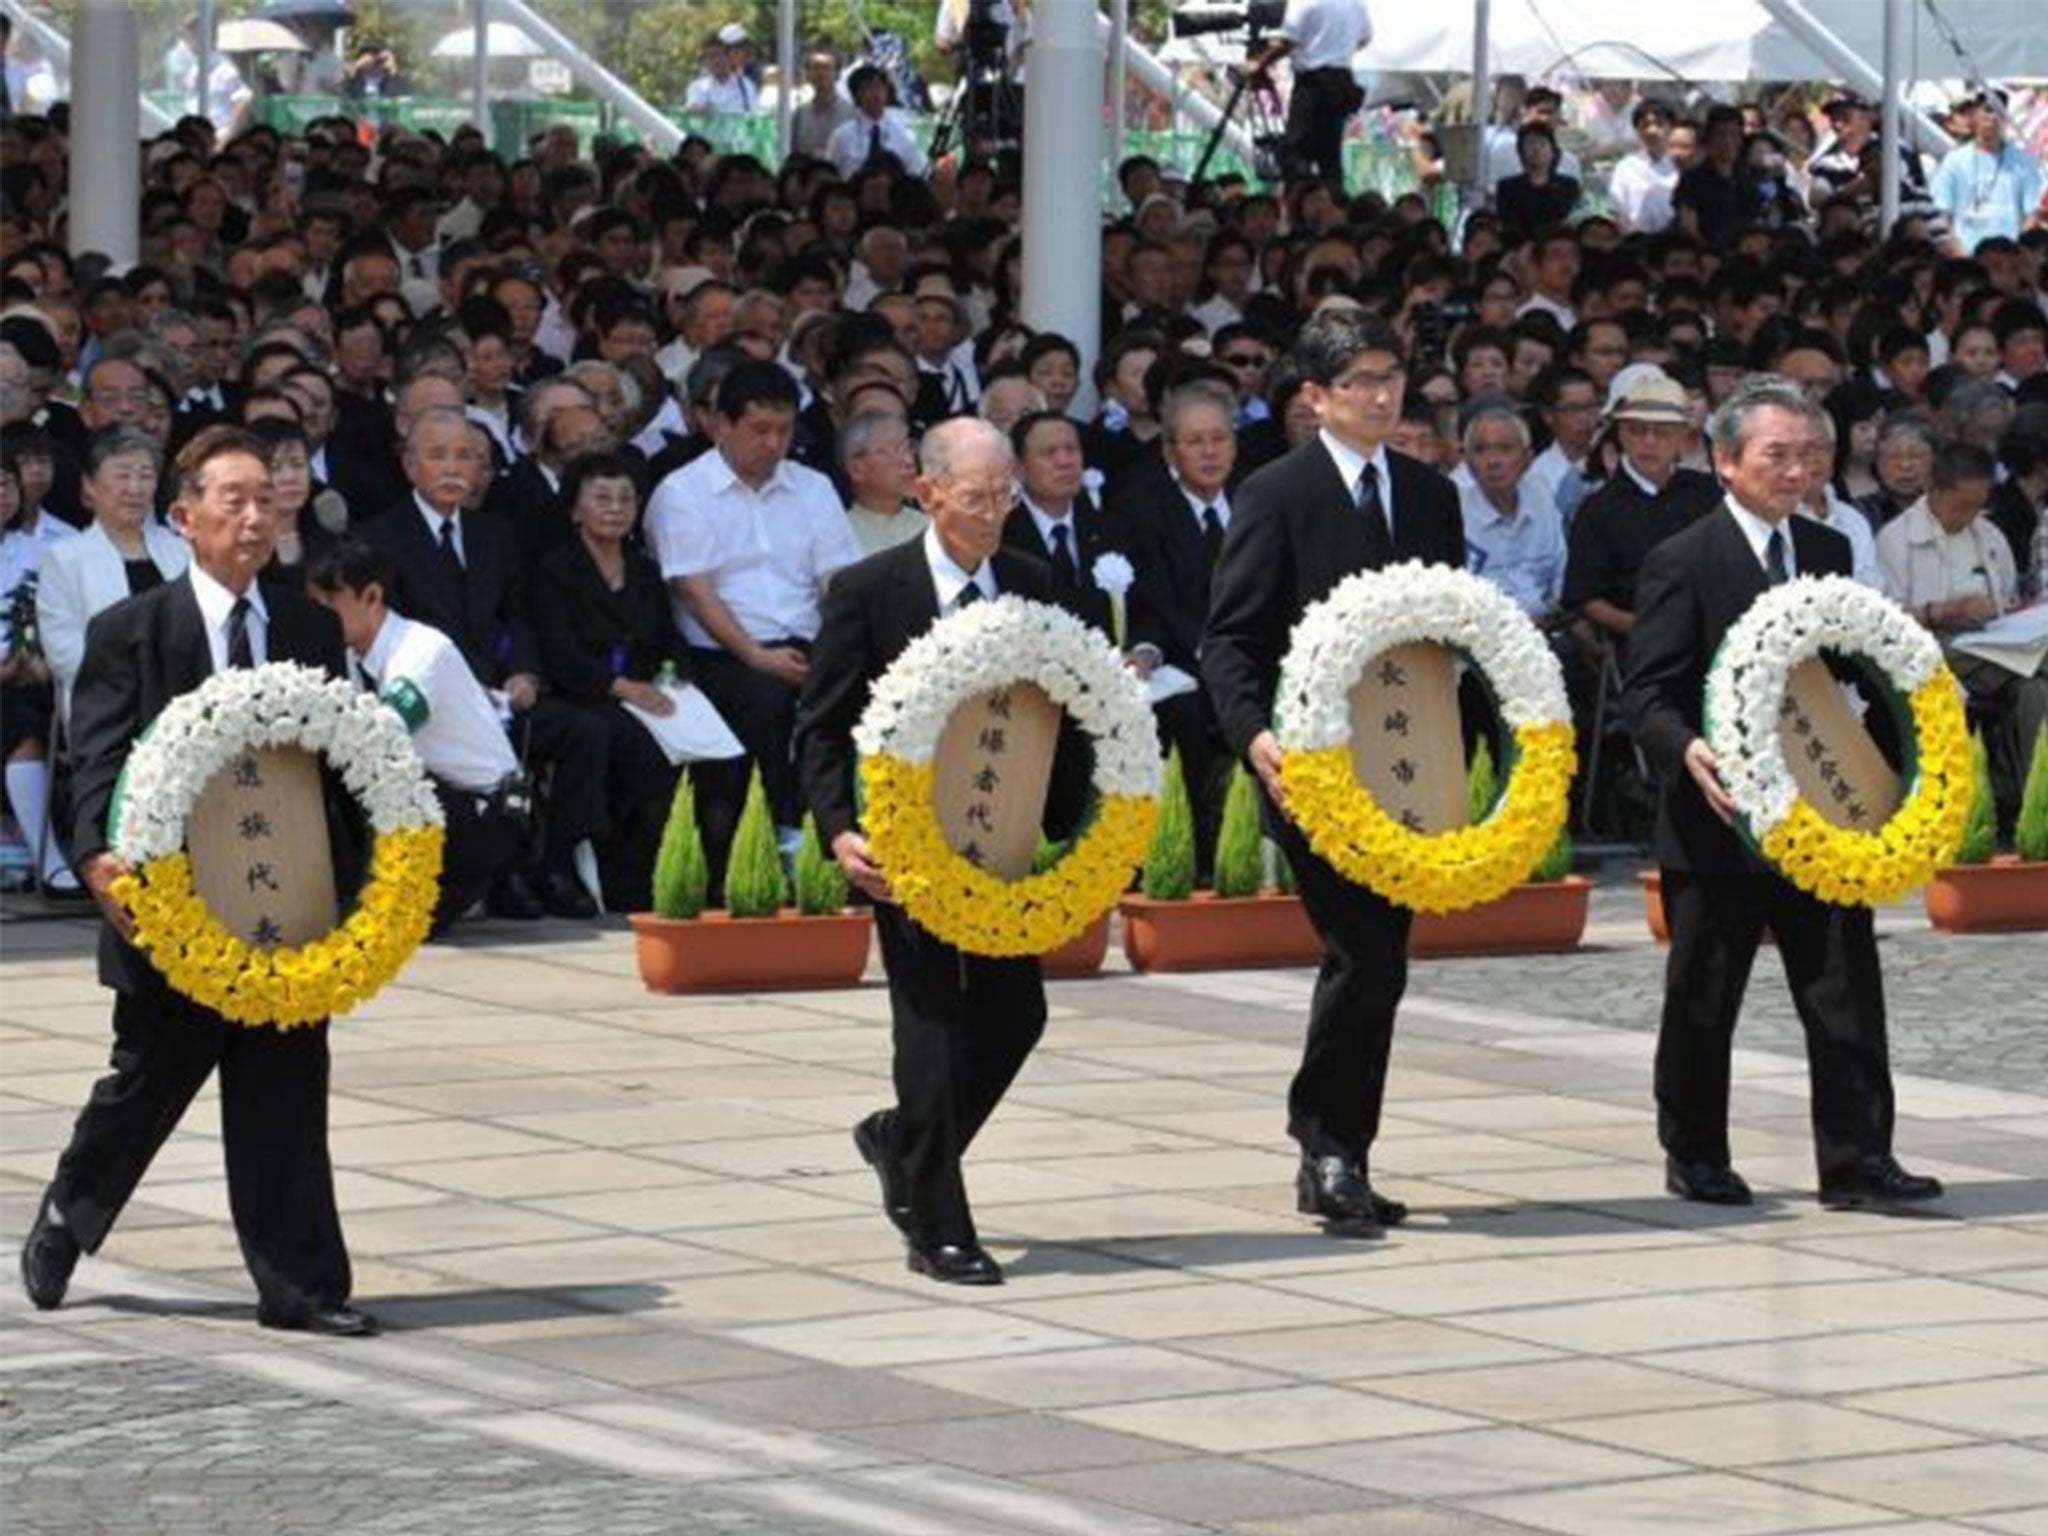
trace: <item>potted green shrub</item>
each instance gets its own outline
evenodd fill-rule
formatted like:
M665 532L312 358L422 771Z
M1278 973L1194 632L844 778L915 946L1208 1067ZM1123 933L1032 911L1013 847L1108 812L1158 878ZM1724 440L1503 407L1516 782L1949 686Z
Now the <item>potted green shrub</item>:
M807 816L795 863L794 909L758 771L753 775L726 871L726 910L706 912L709 875L689 775L680 779L657 858L653 884L654 912L631 915L640 972L650 990L664 993L726 989L760 990L851 985L859 980L867 961L871 918L865 910L847 910L848 888L844 873L821 845L813 821Z
M2014 834L2014 851L2007 855L1997 854L1997 830L1986 748L1981 736L1973 736L1971 749L1974 802L1952 865L1939 870L1924 890L1924 901L1932 925L1947 932L2033 931L2048 928L2048 729L2043 729L2033 743Z
M1177 754L1169 759L1162 788L1159 822L1141 881L1141 892L1121 902L1125 953L1136 969L1171 971L1314 963L1321 955L1320 945L1296 895L1266 888L1264 847L1259 817L1259 788L1241 765L1234 773L1218 830L1212 892L1194 891L1195 856L1192 815Z

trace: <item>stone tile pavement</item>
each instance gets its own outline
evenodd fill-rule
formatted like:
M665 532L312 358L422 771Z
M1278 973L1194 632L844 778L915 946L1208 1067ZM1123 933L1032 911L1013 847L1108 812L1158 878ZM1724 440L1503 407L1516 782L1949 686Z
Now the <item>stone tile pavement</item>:
M1906 1221L1820 1211L1812 1202L1803 1063L1775 968L1761 961L1736 1070L1736 1153L1761 1202L1734 1214L1682 1206L1662 1195L1646 1086L1661 962L1619 886L1601 891L1590 948L1573 957L1419 964L1402 1022L1375 1178L1417 1211L1382 1243L1332 1242L1293 1215L1281 1105L1311 978L1297 971L1057 983L1048 1037L969 1161L978 1215L1011 1283L993 1292L945 1291L906 1273L846 1127L886 1095L886 1002L880 989L673 1001L645 994L620 931L490 927L421 955L404 982L335 1032L334 1151L361 1299L392 1327L381 1341L327 1343L258 1331L225 1208L212 1095L202 1097L63 1312L33 1315L10 1286L0 1307L0 1528L27 1531L629 1532L932 1536L1452 1536L1456 1533L2048 1533L2048 947L2039 939L1940 939L1903 908L1884 917L1906 1160L1950 1181L1940 1216ZM84 923L9 923L0 937L0 1231L16 1243L108 1039Z

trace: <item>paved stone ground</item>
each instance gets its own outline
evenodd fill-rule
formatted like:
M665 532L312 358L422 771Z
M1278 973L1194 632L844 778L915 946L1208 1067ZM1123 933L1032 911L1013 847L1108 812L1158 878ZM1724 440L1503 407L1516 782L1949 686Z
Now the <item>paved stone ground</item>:
M1904 1157L1950 1182L1939 1216L1906 1221L1818 1211L1812 1201L1804 1067L1771 966L1762 965L1736 1059L1735 1152L1761 1198L1748 1212L1702 1211L1662 1196L1647 1080L1660 963L1627 887L1602 890L1589 949L1571 957L1419 964L1401 1025L1375 1179L1416 1207L1412 1223L1378 1244L1331 1242L1293 1213L1281 1109L1311 978L1298 970L1056 984L1049 1033L968 1164L982 1229L1011 1277L998 1291L948 1292L907 1274L845 1127L887 1095L886 1000L874 981L855 991L689 1000L647 997L617 930L487 927L421 955L400 985L337 1030L333 1145L361 1300L393 1328L381 1341L318 1341L257 1331L225 1207L214 1097L203 1094L64 1310L42 1316L0 1293L0 1529L288 1531L310 1506L337 1532L757 1531L782 1536L1499 1536L2048 1533L2048 944L1935 938L1909 909L1885 913ZM0 1241L16 1242L108 1038L83 923L0 931Z

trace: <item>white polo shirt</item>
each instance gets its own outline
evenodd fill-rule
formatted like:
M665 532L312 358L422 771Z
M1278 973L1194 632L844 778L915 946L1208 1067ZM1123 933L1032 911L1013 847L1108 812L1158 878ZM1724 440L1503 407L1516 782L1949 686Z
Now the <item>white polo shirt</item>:
M518 762L493 704L453 641L435 627L391 613L387 616L367 656L357 659L358 671L409 726L413 744L429 773L461 790L487 794L518 769Z

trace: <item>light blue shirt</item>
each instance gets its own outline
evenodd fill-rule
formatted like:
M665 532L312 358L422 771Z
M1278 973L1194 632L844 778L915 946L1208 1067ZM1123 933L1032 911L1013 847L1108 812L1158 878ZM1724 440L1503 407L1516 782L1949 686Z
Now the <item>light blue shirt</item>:
M2042 195L2042 174L2023 151L2008 142L1995 155L1985 153L1972 144L1964 144L1949 153L1937 171L1931 190L1932 201L1947 214L1956 240L1964 251L1972 254L1983 240L1996 236L2017 239Z
M1567 553L1561 522L1553 505L1532 492L1526 477L1518 487L1516 511L1504 515L1477 484L1459 488L1469 568L1502 588L1531 618L1541 618L1556 608L1561 592Z

